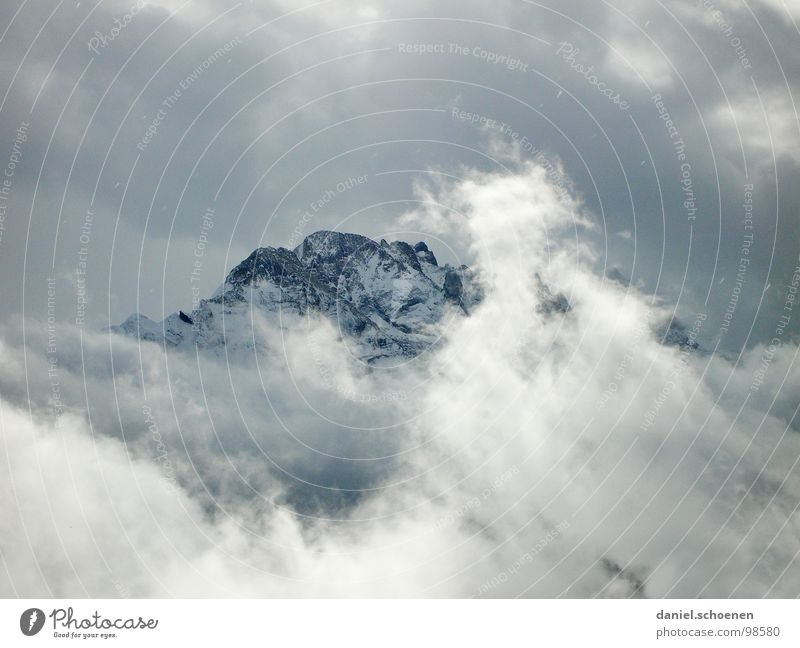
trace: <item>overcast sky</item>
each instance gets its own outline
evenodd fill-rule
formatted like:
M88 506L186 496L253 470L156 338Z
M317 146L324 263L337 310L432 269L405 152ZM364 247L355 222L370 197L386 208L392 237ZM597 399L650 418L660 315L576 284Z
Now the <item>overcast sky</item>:
M2 165L14 161L0 246L2 315L46 313L48 276L56 277L58 319L76 318L76 267L85 262L88 324L101 328L138 310L155 319L192 305L189 278L198 245L204 246L201 276L203 295L212 293L227 271L259 245L296 245L305 233L325 228L414 241L426 238L440 257L470 261L457 242L431 240L432 231L400 232L398 216L415 206L415 185L436 172L458 175L462 168L502 169L497 145L518 143L524 156L562 162L565 176L599 226L593 233L602 248L599 271L613 267L689 315L706 310L718 324L705 333L730 350L771 335L785 299L785 285L797 263L800 135L795 101L800 63L798 3L764 0L641 2L323 2L301 6L288 2L154 1L120 2L5 2L0 23L6 26L0 46ZM717 335L735 283L745 235L754 235L739 302L727 334ZM744 227L747 184L752 184L752 231ZM213 230L202 219L213 208Z
M800 245L800 129L795 100L800 74L800 4L781 0L474 2L294 2L14 0L0 6L0 433L0 513L0 596L32 596L796 596L800 495L796 302ZM389 371L357 364L325 318L283 328L253 309L253 342L265 355L172 350L102 330L138 311L156 320L192 305L195 280L206 297L258 246L294 246L320 228L427 243L441 261L475 266L487 290L478 308L442 323L442 345L418 362ZM674 313L699 335L700 351L660 343L651 330ZM567 314L543 315L536 273L572 306Z

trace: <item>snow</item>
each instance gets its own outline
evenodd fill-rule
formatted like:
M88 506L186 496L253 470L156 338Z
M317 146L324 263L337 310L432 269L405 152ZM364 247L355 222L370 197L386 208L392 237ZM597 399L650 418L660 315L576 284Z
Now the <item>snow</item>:
M436 265L435 258L423 242L413 247L403 242L378 243L361 235L320 231L307 236L301 245L291 251L283 248L259 248L232 270L222 285L190 314L193 323L184 322L176 312L158 324L143 315L133 315L111 331L180 348L192 348L196 345L218 351L223 347L251 349L254 345L254 314L263 315L276 326L299 326L308 313L318 313L328 318L356 343L350 345L367 362L385 362L390 358L415 356L437 342L441 334L437 326L452 309L443 289L448 272L457 274L463 286L460 299L472 307L480 301L482 293L478 280L468 269Z

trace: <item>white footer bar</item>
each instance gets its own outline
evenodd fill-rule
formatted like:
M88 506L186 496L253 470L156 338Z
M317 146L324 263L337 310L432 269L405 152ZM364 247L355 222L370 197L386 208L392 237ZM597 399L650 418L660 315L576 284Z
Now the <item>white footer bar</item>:
M608 646L771 646L799 646L798 620L800 605L796 600L622 600L147 600L127 599L123 600L0 600L0 646L86 645L139 646L245 646L249 645L394 648L438 646L462 647L567 645Z

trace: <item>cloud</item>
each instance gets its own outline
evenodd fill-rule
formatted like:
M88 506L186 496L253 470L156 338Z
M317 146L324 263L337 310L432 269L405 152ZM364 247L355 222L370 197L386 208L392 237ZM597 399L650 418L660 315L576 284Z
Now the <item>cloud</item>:
M448 321L444 347L417 363L394 369L366 368L353 361L331 325L313 320L286 321L284 328L257 319L242 336L258 348L212 354L166 353L156 345L31 319L6 326L0 348L3 460L11 469L0 476L4 525L0 537L5 566L0 582L3 595L183 596L793 596L792 564L800 548L796 515L800 486L796 426L797 346L786 340L765 362L767 348L754 348L733 363L710 351L660 345L650 329L673 312L644 293L595 274L598 253L584 236L591 227L580 201L571 197L547 168L518 159L507 174L464 169L461 179L429 183L419 210L406 213L397 225L464 236L488 293L471 316ZM536 275L571 302L567 314L541 310ZM686 328L697 332L710 325L704 313L685 313Z
M712 113L714 124L724 133L738 130L745 145L751 150L757 150L778 156L791 155L796 159L796 153L800 139L796 110L788 93L784 92L771 92L766 95L757 96L754 100L742 101L731 106L727 104L721 105ZM736 147L736 142L730 142L731 146Z
M757 0L753 3L753 7L760 10L773 13L789 24L794 24L794 21L800 19L800 11L796 5L785 0ZM718 6L734 13L744 14L748 11L747 7L733 0L721 0Z
M607 60L605 64L607 70L623 81L630 81L635 78L637 84L642 80L653 93L671 89L675 84L675 72L672 61L657 46L652 40L647 40L639 33L630 28L617 36L614 41L610 43Z
M529 145L560 159L596 223L615 231L637 231L633 243L611 236L603 253L635 280L666 287L682 284L688 251L688 224L680 221L683 198L673 144L637 71L657 85L690 155L696 201L703 216L692 224L693 260L683 297L702 305L717 262L729 277L738 261L739 241L720 240L720 216L738 207L746 163L762 204L776 205L776 220L793 223L793 203L785 198L790 183L771 183L773 159L765 129L750 75L756 78L773 134L781 174L789 175L796 138L789 95L796 67L795 26L758 5L758 25L742 3L718 2L734 32L728 35L698 3L561 3L557 9L511 1L484 5L405 3L395 6L361 2L291 5L287 3L151 2L97 55L87 47L96 31L106 34L134 3L122 0L60 8L44 26L53 7L25 4L1 42L0 73L9 90L0 124L8 143L23 120L31 124L8 203L25 218L7 223L0 242L2 271L15 279L0 286L3 320L21 312L24 285L26 315L45 317L47 278L53 268L62 295L67 295L81 248L81 226L89 208L94 214L89 260L87 321L98 327L118 322L135 308L155 318L191 303L189 278L205 211L217 210L200 279L205 295L221 284L225 271L260 244L287 244L311 204L346 178L369 175L368 181L315 212L307 230L339 226L380 238L413 198L414 170L423 167L454 174L460 166L498 169L482 129L453 118L449 105L497 121ZM234 49L214 59L168 109L144 151L137 148L169 98L215 51L239 37ZM771 268L771 231L758 232L765 254L755 255L752 277L762 280ZM400 53L400 43L447 44L446 52L422 56ZM737 334L723 341L731 350L742 344L754 313L739 309ZM583 65L584 74L556 52L565 39L581 52L572 63ZM526 71L488 62L490 54L518 59ZM774 255L781 268L791 261L792 239ZM711 308L724 308L729 296L719 289L711 294ZM732 38L740 39L753 69L744 68ZM620 110L604 91L630 102L630 110ZM450 54L451 42L468 54ZM621 64L613 46L629 59ZM466 260L464 248L451 255ZM770 317L781 309L769 304Z

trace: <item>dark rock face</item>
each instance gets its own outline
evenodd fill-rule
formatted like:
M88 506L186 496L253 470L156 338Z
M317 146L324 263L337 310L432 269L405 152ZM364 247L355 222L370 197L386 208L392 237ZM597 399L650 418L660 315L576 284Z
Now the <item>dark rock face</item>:
M631 282L629 278L622 273L619 268L613 267L606 270L606 276L609 280L619 284L623 286L630 286Z
M347 332L358 335L370 327L375 328L370 319L337 294L338 272L342 272L348 255L357 252L363 244L358 239L373 242L357 235L347 235L348 239L340 238L329 245L314 247L316 242L306 239L301 247L305 247L305 264L295 253L283 248L259 248L230 272L219 294L207 301L228 306L255 301L254 305L266 311L287 311L302 315L312 309L332 315ZM266 283L272 290L255 290Z
M193 320L187 315L182 311L179 311L179 316L180 320L184 322L189 324L193 324Z
M435 266L438 265L437 261L432 251L429 250L427 246L424 242L419 242L412 248L420 260L426 262Z
M537 286L537 295L539 299L539 303L536 307L536 311L541 314L547 315L551 315L555 313L565 314L571 310L571 306L564 293L553 293L549 286L546 285L537 273L535 279Z
M454 271L448 270L445 276L443 289L446 298L452 301L459 302L462 290L462 282L460 276Z
M674 317L669 323L666 322L655 328L654 332L663 344L667 346L673 346L683 350L693 351L698 349L699 345L685 325Z
M624 594L617 595L621 598L647 598L645 588L646 574L641 574L630 568L624 568L616 562L608 557L601 558L600 564L603 569L609 576L609 581L606 585L606 588L613 583L620 587Z
M419 260L415 251L409 244L401 241L396 241L391 244L391 248L394 255L398 257L413 268L421 272L422 271Z

